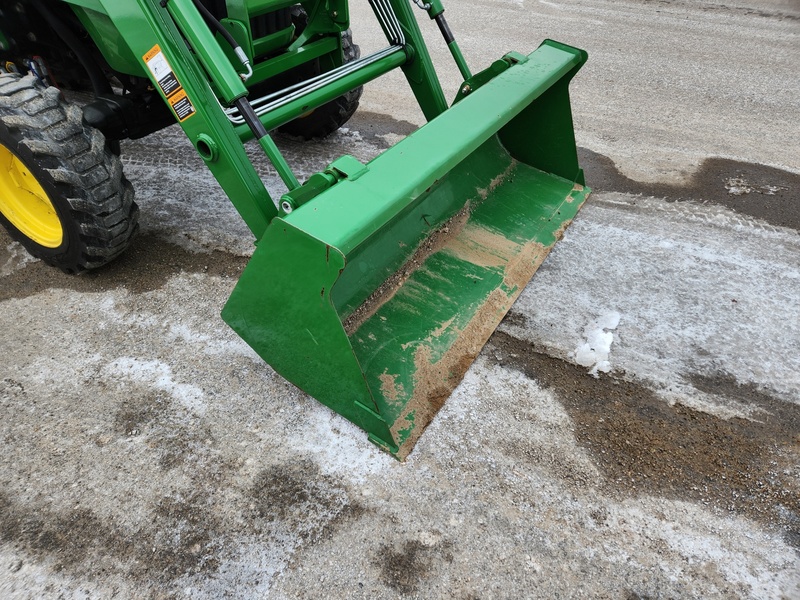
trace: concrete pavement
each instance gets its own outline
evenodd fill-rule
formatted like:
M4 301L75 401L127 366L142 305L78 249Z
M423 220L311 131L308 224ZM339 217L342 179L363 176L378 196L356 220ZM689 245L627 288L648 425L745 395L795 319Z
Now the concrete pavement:
M799 103L800 13L795 2L697 2L467 0L449 5L448 17L469 61L480 67L509 49L529 51L546 36L589 49L590 61L572 86L576 131L593 196L403 465L377 451L362 432L278 377L217 316L253 246L249 234L181 133L173 129L124 146L125 167L142 209L142 235L126 257L99 273L71 279L32 261L0 232L0 438L0 596L7 598L522 598L792 598L800 596L800 322L800 241L796 213L800 198ZM357 118L327 141L278 141L304 176L346 151L366 161L422 121L400 77L367 89ZM457 74L434 26L423 23L447 90L457 88ZM380 42L365 6L353 4L354 32L366 51ZM281 191L274 171L261 159L260 170L272 191Z

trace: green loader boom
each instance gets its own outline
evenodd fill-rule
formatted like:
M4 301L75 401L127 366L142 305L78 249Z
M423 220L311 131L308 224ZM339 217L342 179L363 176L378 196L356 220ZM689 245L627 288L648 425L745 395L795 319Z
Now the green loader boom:
M223 319L281 375L367 432L371 441L403 460L589 195L577 158L568 85L587 57L585 52L547 39L529 55L509 53L473 76L452 35L439 0L424 4L428 16L436 21L464 81L449 103L436 75L409 0L368 0L386 39L386 47L365 57L349 52L349 13L347 0L128 0L68 0L69 7L102 56L104 73L143 79L158 93L255 236L256 249L222 312ZM367 164L345 155L301 184L267 132L296 124L395 68L401 68L428 123ZM255 138L288 189L281 198L271 198L242 145ZM108 111L104 107L96 121L108 127Z

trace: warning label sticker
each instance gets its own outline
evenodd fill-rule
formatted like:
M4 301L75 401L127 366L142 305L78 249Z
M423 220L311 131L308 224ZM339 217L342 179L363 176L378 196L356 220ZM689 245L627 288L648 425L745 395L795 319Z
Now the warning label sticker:
M169 64L161 51L159 46L155 45L144 57L145 62L164 93L167 97L179 90L181 86L174 74Z
M183 121L193 115L196 111L170 66L159 45L156 45L142 57L176 114L179 121Z
M195 113L195 109L184 90L181 90L168 99L180 122L181 122L188 118Z

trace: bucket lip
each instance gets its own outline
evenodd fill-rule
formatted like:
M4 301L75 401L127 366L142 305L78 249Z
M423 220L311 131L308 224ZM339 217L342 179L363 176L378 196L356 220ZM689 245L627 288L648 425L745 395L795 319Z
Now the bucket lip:
M522 170L509 170L509 185L500 184L491 194L500 194L501 198L488 198L468 212L464 221L454 227L433 252L421 260L405 277L406 290L393 293L365 319L359 328L348 335L372 396L400 449L391 453L401 461L410 453L419 437L460 382L482 347L538 269L587 199L591 189L537 169L517 164ZM547 198L543 203L530 202L531 194ZM520 194L517 189L520 179L529 192Z
M548 89L564 78L570 78L582 63L582 51L562 44L546 41L523 62L516 64L368 163L365 172L356 180L344 179L284 218L287 222L347 254L354 250L385 223L392 219L429 188L495 134ZM394 198L390 201L376 202L375 197L386 197L388 193ZM399 160L403 162L403 170L397 168Z

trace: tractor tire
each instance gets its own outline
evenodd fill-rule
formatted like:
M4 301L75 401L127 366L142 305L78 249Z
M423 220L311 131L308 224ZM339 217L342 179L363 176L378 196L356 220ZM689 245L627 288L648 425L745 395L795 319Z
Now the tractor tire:
M67 273L74 274L101 267L120 255L128 246L138 227L138 210L131 183L123 176L121 159L110 150L102 133L83 124L81 108L65 101L57 88L42 86L34 77L0 73L0 221L12 238L20 243L35 257Z
M336 131L350 119L358 108L360 99L363 91L363 85L279 127L279 131L306 140L325 137ZM351 30L342 31L343 61L347 63L360 58L360 47L353 43ZM319 74L319 68L311 76Z

